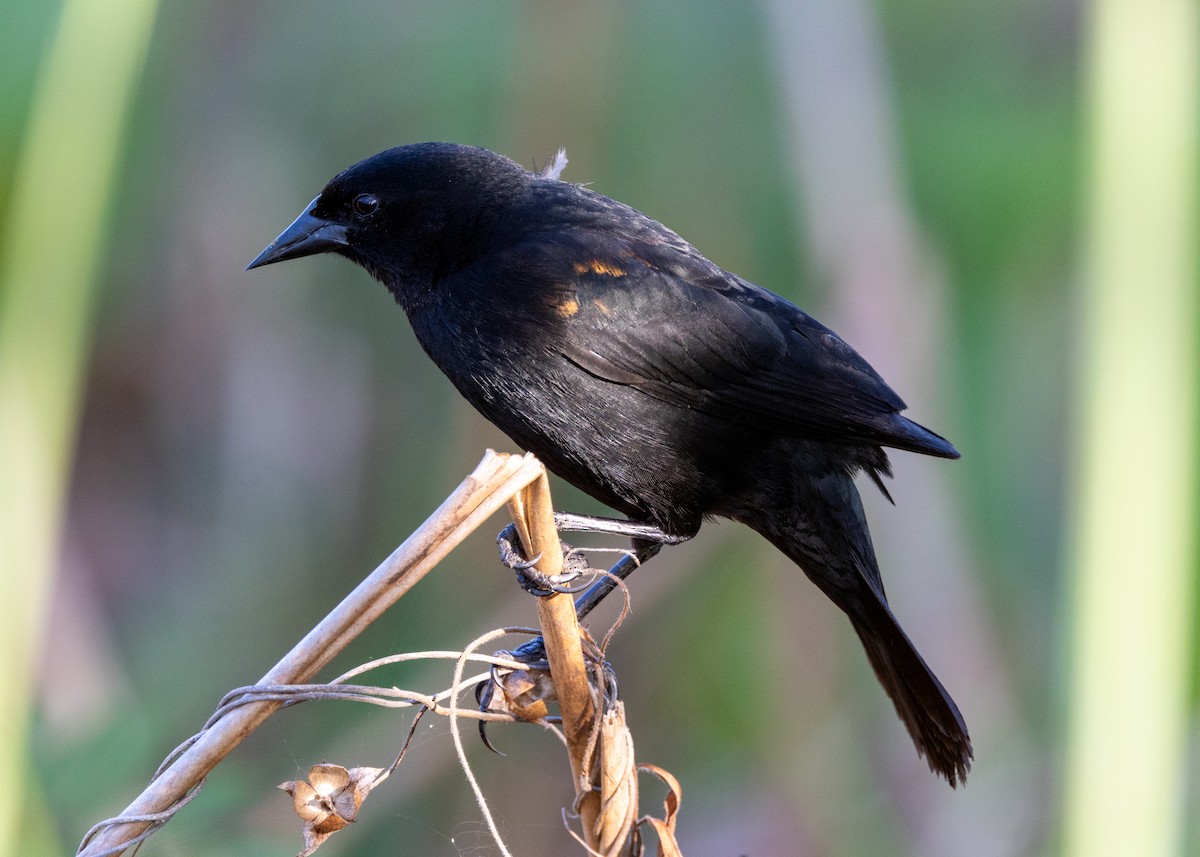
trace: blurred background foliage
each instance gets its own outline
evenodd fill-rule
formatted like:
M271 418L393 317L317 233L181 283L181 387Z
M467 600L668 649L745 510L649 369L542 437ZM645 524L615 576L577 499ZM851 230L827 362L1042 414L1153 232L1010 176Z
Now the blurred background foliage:
M90 824L125 807L166 753L201 724L226 689L252 682L438 504L488 447L513 448L462 403L421 352L387 293L353 266L325 257L244 274L243 267L344 166L388 146L435 138L491 147L533 167L565 145L569 178L632 204L676 229L720 264L791 298L844 334L908 400L914 417L952 438L965 455L955 465L896 454L895 507L866 498L895 611L961 705L975 738L976 765L967 788L953 792L927 774L844 621L784 559L732 524L709 525L696 541L668 551L633 579L634 612L610 649L641 757L674 771L685 785L681 836L686 854L1017 855L1059 852L1069 671L1067 543L1073 409L1087 159L1087 8L1071 0L972 3L943 0L580 3L423 1L162 3L124 131L91 299L78 432L28 724L24 819L14 853L68 853ZM381 766L396 752L408 720L388 711L322 703L280 713L215 772L201 796L148 844L145 854L288 855L300 841L287 799L272 788L322 760ZM454 761L445 723L424 725L408 761L328 853L493 854ZM460 646L486 628L532 622L533 610L495 560L494 520L337 661L340 667L392 652ZM569 789L559 747L536 729L493 730L506 758L475 751L480 777L516 853L565 853L558 809ZM58 2L0 3L0 225L7 234L39 67L59 24ZM1183 806L1185 848L1200 854L1196 707L1192 703L1185 789L1165 782L1161 798ZM385 679L403 687L435 687L449 673L409 668ZM592 501L553 481L559 507L598 512ZM39 200L47 223L73 202L69 193Z

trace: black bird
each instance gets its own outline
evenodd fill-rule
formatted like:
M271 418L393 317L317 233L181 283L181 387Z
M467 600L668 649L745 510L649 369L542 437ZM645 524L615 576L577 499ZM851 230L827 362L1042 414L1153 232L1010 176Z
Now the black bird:
M882 490L890 469L884 446L951 459L960 455L947 440L899 414L906 405L861 356L837 335L779 296L718 267L668 228L630 207L559 178L564 156L539 175L489 150L444 143L423 143L391 149L358 163L333 178L297 219L248 266L252 267L329 251L360 264L395 295L425 351L478 411L558 475L643 526L635 535L661 531L667 542L693 537L706 517L719 516L745 523L780 549L850 618L872 665L922 755L952 786L965 778L973 755L967 729L956 705L902 630L888 605L854 476L861 470Z

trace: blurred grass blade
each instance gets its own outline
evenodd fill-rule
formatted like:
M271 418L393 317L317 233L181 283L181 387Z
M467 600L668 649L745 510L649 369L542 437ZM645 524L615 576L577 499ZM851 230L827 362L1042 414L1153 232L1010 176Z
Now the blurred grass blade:
M1072 662L1064 848L1068 857L1115 855L1162 857L1181 853L1186 716L1189 672L1194 531L1197 357L1195 339L1197 92L1197 7L1194 0L1097 0L1093 8L1090 64L1092 160L1084 308L1080 456L1076 485Z
M6 591L0 610L0 650L6 653L10 670L5 703L0 709L0 793L13 797L0 802L0 853L16 853L22 807L16 796L29 794L25 739L44 607L56 562L67 478L74 443L104 220L134 85L144 62L156 8L155 0L67 0L38 80L15 178L0 267L0 568Z

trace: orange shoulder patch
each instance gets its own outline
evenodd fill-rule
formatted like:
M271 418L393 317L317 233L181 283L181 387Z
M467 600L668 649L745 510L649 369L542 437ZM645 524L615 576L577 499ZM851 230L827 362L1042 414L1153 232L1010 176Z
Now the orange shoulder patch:
M580 306L578 300L572 297L565 300L555 305L555 309L558 315L563 318L569 318L577 314Z
M576 273L581 274L589 272L602 275L606 275L614 277L625 277L627 272L613 264L598 259L594 259L587 263L575 263L574 268Z

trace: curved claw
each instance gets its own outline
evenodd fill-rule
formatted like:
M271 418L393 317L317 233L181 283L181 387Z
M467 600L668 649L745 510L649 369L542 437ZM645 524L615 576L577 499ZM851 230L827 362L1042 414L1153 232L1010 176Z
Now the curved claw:
M524 571L532 569L541 561L543 554L539 553L530 559L513 562L509 567L517 571ZM514 552L513 556L518 555Z
M494 681L490 678L475 685L475 694L478 710L482 713L488 711L495 686ZM505 756L506 754L498 750L491 742L486 731L487 721L479 720L478 725L480 738L485 747L497 755Z
M480 720L478 726L480 738L485 747L495 754L504 757L508 754L498 750L491 742L488 736L486 729L489 721Z

